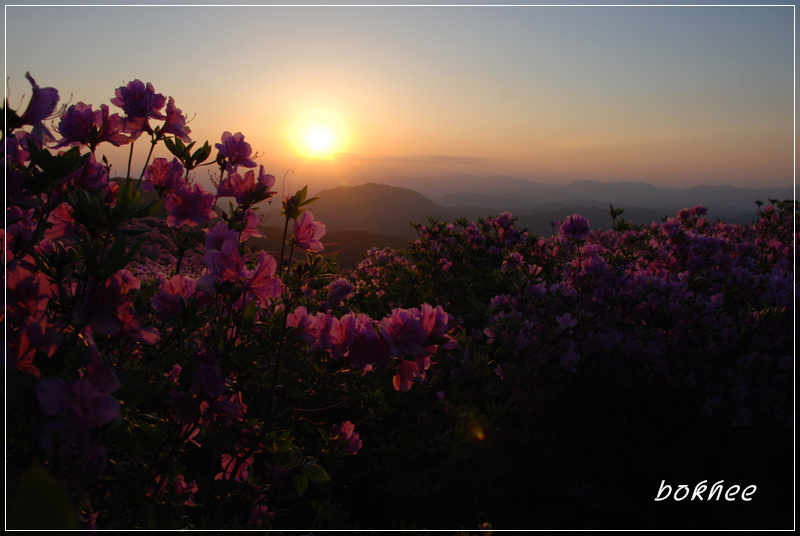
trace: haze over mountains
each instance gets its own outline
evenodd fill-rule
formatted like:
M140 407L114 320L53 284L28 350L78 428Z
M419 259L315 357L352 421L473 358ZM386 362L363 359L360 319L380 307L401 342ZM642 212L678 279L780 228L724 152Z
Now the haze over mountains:
M308 207L318 220L326 224L328 232L322 243L330 244L326 251L338 251L337 259L342 267L348 267L359 261L361 252L371 247L402 247L406 240L417 237L411 222L426 223L431 216L450 222L462 217L472 220L508 211L517 218L517 226L526 228L533 234L548 236L553 232L552 222L561 222L569 215L578 213L589 219L591 228L610 228L612 221L609 215L609 205L626 210L621 217L634 223L646 224L666 216L674 216L681 208L704 204L708 209L708 217L736 223L747 223L756 218L756 200L789 199L793 197L792 187L769 187L739 188L728 186L700 186L683 189L670 189L639 182L608 182L579 181L563 185L556 185L503 176L484 177L462 176L431 179L396 177L382 179L383 185L372 182L323 190L313 195L320 198ZM267 243L280 242L280 234L275 231L282 223L279 208L274 208L264 222Z

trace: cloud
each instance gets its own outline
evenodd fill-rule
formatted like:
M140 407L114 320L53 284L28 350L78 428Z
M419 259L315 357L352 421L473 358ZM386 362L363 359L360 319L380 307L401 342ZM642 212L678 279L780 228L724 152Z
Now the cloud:
M413 164L476 165L485 164L491 160L482 157L441 155L394 155L351 153L339 153L337 157L367 163L390 163Z

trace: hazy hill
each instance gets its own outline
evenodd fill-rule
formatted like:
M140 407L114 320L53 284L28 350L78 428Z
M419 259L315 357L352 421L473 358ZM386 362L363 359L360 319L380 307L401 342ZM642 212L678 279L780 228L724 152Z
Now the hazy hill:
M344 186L322 191L317 195L320 199L309 206L316 218L326 223L329 231L354 230L413 238L417 235L409 223L427 221L429 216L435 216L445 219L452 219L458 216L456 211L438 205L419 193L410 189L372 183L356 186Z
M458 211L436 204L418 192L408 189L379 184L368 183L356 186L342 186L322 191L313 195L320 198L307 207L313 214L316 219L326 224L328 233L339 231L358 231L375 234L409 238L415 238L416 234L411 225L412 222L425 222L430 215L449 220L459 217ZM268 220L272 226L282 221L279 209L275 208L270 212Z

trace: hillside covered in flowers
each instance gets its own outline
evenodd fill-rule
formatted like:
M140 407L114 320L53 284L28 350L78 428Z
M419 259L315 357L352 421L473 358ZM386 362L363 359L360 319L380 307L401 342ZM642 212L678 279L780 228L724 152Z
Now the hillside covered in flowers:
M471 220L416 222L416 237L404 250L371 249L353 270L341 270L325 248L326 224L315 219L306 188L278 200L274 176L256 162L243 133L223 132L218 143L197 145L176 102L137 79L117 89L108 104L61 106L56 88L41 87L28 75L33 95L24 110L5 109L6 218L3 233L5 271L7 528L48 529L447 529L482 532L491 528L788 529L793 519L794 362L796 201L757 201L750 225L708 220L705 206L692 206L651 225L632 225L611 207L612 228L600 231L578 213L558 223L552 236L535 236L518 227L511 213ZM112 181L102 150L107 145L151 148L163 143L174 157L149 159L143 170ZM251 246L268 207L281 207L283 235L279 252ZM211 191L194 179L203 165L217 170Z

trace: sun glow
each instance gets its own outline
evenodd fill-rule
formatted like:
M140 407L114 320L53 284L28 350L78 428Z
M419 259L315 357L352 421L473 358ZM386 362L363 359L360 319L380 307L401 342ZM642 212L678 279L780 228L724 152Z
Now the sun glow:
M348 139L347 130L343 122L333 114L325 112L311 112L298 119L290 128L290 136L296 152L308 158L321 159L331 159L344 150Z

